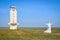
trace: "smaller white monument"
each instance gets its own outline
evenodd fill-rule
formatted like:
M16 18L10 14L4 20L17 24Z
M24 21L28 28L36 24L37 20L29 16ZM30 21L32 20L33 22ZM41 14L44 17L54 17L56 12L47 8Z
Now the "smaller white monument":
M43 32L46 33L51 33L51 25L53 25L49 22L49 23L45 25L48 25L48 29Z

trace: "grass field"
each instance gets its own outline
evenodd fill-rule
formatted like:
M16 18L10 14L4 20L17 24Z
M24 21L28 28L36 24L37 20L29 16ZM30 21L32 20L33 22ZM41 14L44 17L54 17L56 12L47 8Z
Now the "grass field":
M8 28L0 28L0 40L60 40L60 28L52 28L52 33L51 34L45 33L43 32L47 29L45 28L20 28L16 30L11 30Z

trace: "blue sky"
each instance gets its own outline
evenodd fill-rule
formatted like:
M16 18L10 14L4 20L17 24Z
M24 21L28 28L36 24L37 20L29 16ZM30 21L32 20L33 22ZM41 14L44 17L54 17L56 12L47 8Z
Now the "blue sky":
M11 7L12 5L17 7L17 11L18 19L19 27L46 27L46 23L48 23L50 21L52 23L52 27L60 27L60 0L0 0L0 27L9 27L8 22L9 22L9 18L10 14L9 16L10 9L10 5Z

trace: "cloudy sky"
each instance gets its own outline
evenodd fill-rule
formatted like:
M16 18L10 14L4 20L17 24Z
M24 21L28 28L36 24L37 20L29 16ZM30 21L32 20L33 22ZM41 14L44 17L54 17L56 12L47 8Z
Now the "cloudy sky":
M8 22L9 22L10 10L10 6L16 6L18 19L19 27L46 27L46 23L48 23L50 21L52 23L52 27L60 27L60 0L0 0L0 27L9 27Z

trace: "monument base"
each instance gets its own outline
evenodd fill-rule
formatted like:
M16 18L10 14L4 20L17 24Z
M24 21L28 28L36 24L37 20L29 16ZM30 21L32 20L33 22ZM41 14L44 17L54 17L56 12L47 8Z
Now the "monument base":
M12 26L14 25L10 25L10 29L15 30L13 29L17 29L17 25Z
M45 33L51 33L51 30L47 30L45 31L43 32Z

